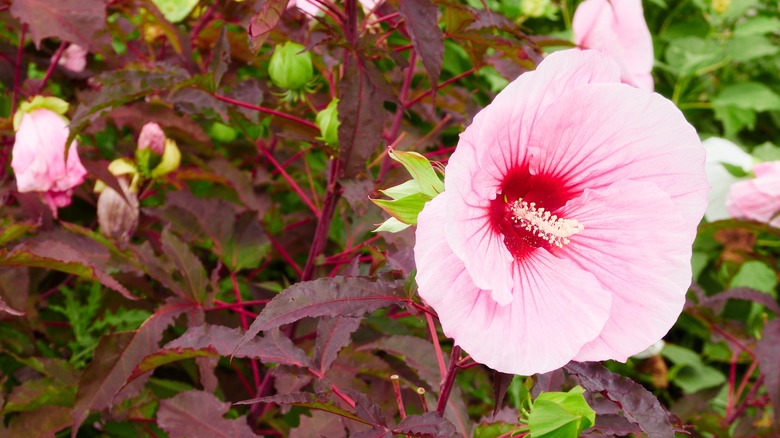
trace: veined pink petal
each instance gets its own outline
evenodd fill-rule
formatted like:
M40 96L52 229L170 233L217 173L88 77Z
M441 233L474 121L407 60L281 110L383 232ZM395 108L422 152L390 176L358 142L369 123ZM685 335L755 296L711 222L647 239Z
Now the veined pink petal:
M69 150L67 162L65 156L65 143L69 134L68 124L60 115L47 109L37 109L23 116L15 140L11 165L15 172L17 188L20 192L44 192L45 198L56 214L56 207L69 205L72 188L82 183L87 172L80 162L77 150L77 142L73 142Z
M495 199L509 170L528 160L532 150L529 138L545 108L569 91L583 85L605 82L618 82L619 74L616 65L603 54L591 51L564 51L549 55L536 71L524 74L505 88L490 105L480 112L462 135L458 147L449 160L445 182L445 190L456 195L456 200L448 204L447 239L452 249L464 263L473 281L478 287L490 291L495 299L504 305L510 301L515 282L511 268L512 256L503 244L503 239L481 219L487 215L491 200Z
M86 57L88 53L87 49L75 44L70 44L63 52L58 62L59 65L68 70L78 73L83 72L87 64L87 60Z
M760 163L754 167L755 178L734 183L731 187L726 202L726 208L733 217L749 219L769 223L775 226L780 226L780 185L780 161Z
M682 309L687 289L691 282L691 226L681 216L668 194L652 182L638 182L626 179L600 189L586 189L581 196L570 201L560 214L577 219L584 227L583 231L571 238L571 242L559 250L559 256L572 261L581 269L594 275L599 282L613 297L608 322L597 339L585 345L574 360L591 361L613 359L623 361L661 339L673 325Z
M565 365L580 349L583 344L594 339L601 331L609 313L611 298L591 273L577 267L569 260L556 257L545 251L539 251L538 256L518 265L518 289L516 298L507 306L500 306L487 291L481 290L473 284L461 260L453 254L445 238L442 223L447 217L446 207L448 195L446 191L427 204L419 217L415 253L418 269L419 292L425 301L436 309L445 334L453 338L473 359L501 372L521 374L525 375L553 370Z
M573 18L572 26L576 44L585 49L593 49L602 51L610 55L621 66L621 75L623 82L647 90L653 91L653 80L650 74L654 62L652 38L644 18L641 0L586 0L577 7Z
M573 90L563 98L548 107L535 129L531 143L537 145L532 162L532 171L555 175L567 181L570 188L577 191L602 188L626 179L651 182L670 195L678 212L685 221L691 240L706 207L706 198L708 187L704 173L705 152L694 129L685 120L681 112L669 101L658 95L620 84L595 84Z

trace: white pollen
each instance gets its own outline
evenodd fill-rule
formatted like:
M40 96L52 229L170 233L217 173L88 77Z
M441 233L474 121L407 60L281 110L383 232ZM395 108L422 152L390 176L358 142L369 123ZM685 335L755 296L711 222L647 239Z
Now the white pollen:
M509 211L512 215L512 221L531 233L554 246L561 248L570 242L570 237L582 231L585 227L574 219L559 218L543 208L537 208L535 202L528 203L519 198L507 206Z

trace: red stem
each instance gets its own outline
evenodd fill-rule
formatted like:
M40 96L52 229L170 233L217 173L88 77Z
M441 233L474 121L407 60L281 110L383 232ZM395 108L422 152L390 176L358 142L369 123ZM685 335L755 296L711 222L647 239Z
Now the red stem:
M242 305L242 299L237 277L235 272L231 271L230 275L234 293L236 300L236 304ZM260 387L260 378L259 365L255 359L250 359L250 363L256 388ZM249 328L247 317L243 312L239 313L242 329L246 332Z
M445 378L447 373L447 369L445 365L443 357L443 353L439 342L438 335L432 316L426 312L425 316L436 354L437 359L439 367L441 378L443 381Z
M268 150L262 145L258 144L258 148L280 173L304 203L316 216L320 216L320 212L307 195L294 180L284 169Z
M27 24L23 24L20 31L19 43L14 69L14 78L12 94L11 113L11 118L15 114L20 86L21 74L21 66L23 54L25 36L27 28Z
M322 253L327 242L330 227L335 211L336 204L341 193L341 189L338 181L338 177L340 169L340 161L334 160L330 164L330 169L325 200L320 214L307 261L301 276L301 281L307 281L313 279L316 258Z
M442 88L475 72L477 68L472 68L468 70L441 83L437 85L437 90ZM410 101L403 103L403 108L407 109L426 97L432 94L434 91L433 89L429 89L424 92Z
M445 409L455 381L455 377L458 371L458 363L460 358L461 348L458 346L454 346L452 350L448 369L445 382L442 386L439 399L437 405L437 412L442 416L444 416Z
M238 101L234 99L214 93L213 92L213 97L224 102L250 109L289 120L319 131L317 125L307 120L265 107L254 105L244 102Z
M279 252L281 256L290 266L296 273L300 279L303 275L303 272L295 261L287 252L281 245L270 233L266 233L275 249Z
M49 66L46 72L38 89L37 93L39 94L44 90L45 86L59 62L60 58L66 47L66 43L62 42L56 51L52 58Z

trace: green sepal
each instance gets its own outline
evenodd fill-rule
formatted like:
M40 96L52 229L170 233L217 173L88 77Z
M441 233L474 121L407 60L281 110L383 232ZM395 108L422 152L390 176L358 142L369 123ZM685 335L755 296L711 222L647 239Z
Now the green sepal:
M444 191L444 186L442 181L436 173L428 159L419 153L404 151L394 151L391 149L388 153L390 157L404 166L413 178L419 184L421 193L428 195L431 199L440 193Z
M57 97L46 97L38 95L32 98L31 100L20 103L19 107L13 118L13 123L14 131L18 131L23 115L38 109L44 108L64 116L67 112L69 108L69 103Z
M336 98L331 101L326 108L319 112L316 117L316 124L319 128L321 132L321 136L319 139L323 140L327 145L334 146L338 146L338 130L340 123L338 119L338 112L337 107L340 100Z
M372 199L373 202L392 216L404 224L416 225L417 221L417 217L422 210L425 204L433 198L421 193L417 193L399 199L387 200Z
M576 386L568 392L549 392L540 394L534 401L528 417L528 422L531 438L577 438L582 431L594 425L596 415L582 396L585 391L581 386Z

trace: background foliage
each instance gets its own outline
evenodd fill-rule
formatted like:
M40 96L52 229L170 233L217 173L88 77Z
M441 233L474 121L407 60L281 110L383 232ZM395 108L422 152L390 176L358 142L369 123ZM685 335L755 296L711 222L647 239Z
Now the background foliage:
M702 224L695 246L693 283L686 308L659 354L623 364L575 364L546 375L511 378L453 355L451 342L438 332L434 313L415 296L412 229L396 234L370 232L388 217L368 200L409 178L405 170L385 153L388 147L419 152L443 164L472 116L517 75L534 68L545 52L569 47L573 1L389 0L370 10L353 1L319 3L324 12L312 17L284 1L17 0L0 2L0 130L0 197L0 399L3 436L360 436L420 435L497 437L524 430L517 417L540 392L568 390L579 383L597 416L589 436L638 434L665 437L684 430L695 436L772 436L780 431L780 328L777 295L779 230L762 224L731 220ZM648 0L643 6L655 44L655 90L674 101L702 136L729 137L763 160L779 159L780 99L780 10L775 0ZM20 102L37 94L55 95L71 103L70 119L89 178L56 221L36 197L16 192L9 164L14 137L11 119ZM95 182L117 183L106 167L114 158L133 157L140 126L154 120L178 143L183 156L181 168L140 188L141 223L128 242L108 239L97 230ZM298 100L270 82L268 70L274 46L292 39L312 53L314 76ZM90 49L87 70L76 74L56 65L68 42ZM338 97L338 143L324 139L315 116ZM454 367L464 368L445 397L442 382ZM400 413L394 385L406 412Z

